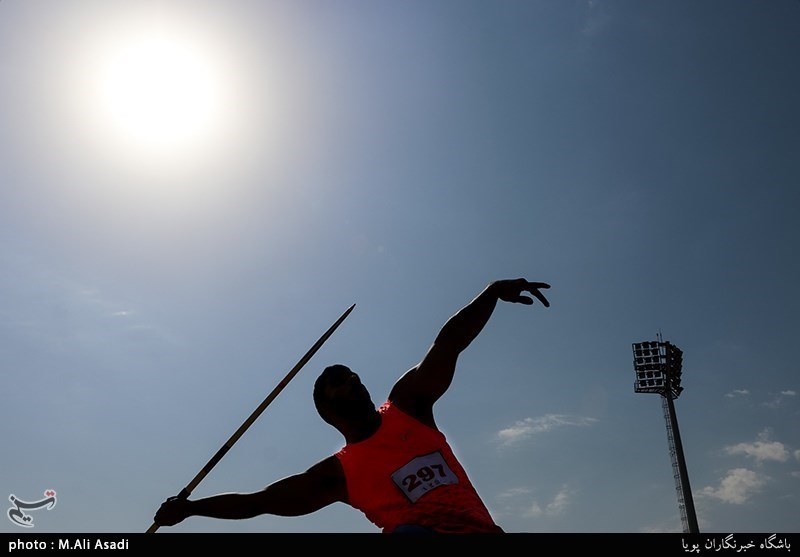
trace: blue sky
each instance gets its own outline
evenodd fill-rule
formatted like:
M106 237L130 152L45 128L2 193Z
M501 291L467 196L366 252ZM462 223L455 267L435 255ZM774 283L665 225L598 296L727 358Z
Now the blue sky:
M313 411L311 384L325 365L345 362L360 374L377 402L424 353L443 323L493 279L522 277L549 283L550 308L501 304L477 340L461 356L455 383L434 409L439 423L498 523L508 532L682 532L660 397L633 393L632 343L663 337L684 350L683 393L675 403L700 530L708 532L796 532L800 519L800 409L797 358L800 268L796 254L800 171L800 2L791 0L629 1L192 1L0 1L0 310L2 491L31 502L55 489L57 506L32 512L36 532L144 532L161 501L184 487L336 318L354 302L355 311L192 494L250 491L307 467L341 447L342 438ZM238 523L191 517L172 532L376 532L359 512L337 505L303 518L260 517ZM0 531L23 530L4 519Z

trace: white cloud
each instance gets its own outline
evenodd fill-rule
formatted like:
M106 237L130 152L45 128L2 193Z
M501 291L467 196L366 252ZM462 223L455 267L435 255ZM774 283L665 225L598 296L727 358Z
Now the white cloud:
M529 507L524 513L524 516L529 517L554 516L563 514L571 502L574 492L565 486L554 496L553 500L546 504L542 507L537 501L533 501Z
M736 468L728 471L727 475L722 479L718 488L708 486L699 491L699 495L711 497L726 503L735 504L745 504L751 496L762 488L766 483L766 478L758 475L756 472L743 468Z
M746 396L750 394L749 390L743 389L736 389L738 390L733 390L733 391L726 394L725 396L729 398L733 398L737 396Z
M512 488L504 491L498 494L498 498L505 499L513 498L518 497L522 495L526 495L532 492L531 488L524 487L519 487L517 488Z
M585 426L590 425L598 420L588 417L574 416L558 414L550 414L537 418L527 418L517 422L511 427L500 430L496 435L504 445L510 445L537 434L547 432L557 428L568 426Z
M759 403L763 406L774 408L780 407L781 405L785 403L787 397L792 397L797 396L797 391L790 389L785 389L776 394L772 394L771 400ZM751 393L748 389L735 389L723 395L728 398L750 397Z
M547 505L546 510L547 514L561 514L566 510L570 503L574 492L564 488L557 493L552 502Z
M769 460L783 462L788 461L789 454L784 445L779 442L766 442L759 441L752 443L740 443L736 445L726 447L725 450L730 455L741 454L754 458L759 462Z
M534 501L528 510L523 513L523 516L528 517L539 517L545 514L541 508L538 503Z
M796 460L800 461L800 450L796 450L794 453L794 456Z
M796 396L796 391L792 390L783 390L778 394L774 396L772 400L763 403L763 405L772 408L777 408L783 405L787 397L791 397Z
M759 440L752 443L741 443L734 445L725 447L726 454L735 455L742 454L749 457L755 458L757 462L770 461L786 462L789 458L790 454L783 443L768 440L768 431L764 430L759 435Z
M508 489L499 494L496 499L503 509L502 513L509 516L531 518L549 518L564 515L575 499L576 491L564 485L553 497L550 501L539 501L533 496L534 490L528 487L520 487Z

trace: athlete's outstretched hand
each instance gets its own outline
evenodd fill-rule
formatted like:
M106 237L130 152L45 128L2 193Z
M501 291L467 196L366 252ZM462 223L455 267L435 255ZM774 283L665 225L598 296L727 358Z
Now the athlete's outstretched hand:
M530 282L525 279L519 278L520 279L498 280L493 285L499 299L507 302L520 303L527 305L531 305L535 302L531 297L521 294L528 291L546 307L550 306L549 302L540 290L550 288L549 284L542 282Z

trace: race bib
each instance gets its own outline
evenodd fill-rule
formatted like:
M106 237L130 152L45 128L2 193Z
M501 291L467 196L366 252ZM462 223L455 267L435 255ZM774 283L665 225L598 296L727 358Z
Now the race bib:
M392 479L397 486L412 503L417 501L424 494L442 485L459 483L458 478L448 465L439 451L430 454L417 457L410 461L391 475Z

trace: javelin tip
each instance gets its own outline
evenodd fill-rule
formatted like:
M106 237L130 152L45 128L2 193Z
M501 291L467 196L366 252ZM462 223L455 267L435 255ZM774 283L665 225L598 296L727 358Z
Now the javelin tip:
M332 327L332 329L338 327L338 325L342 323L347 316L352 312L356 305L354 302L349 308L347 308Z

